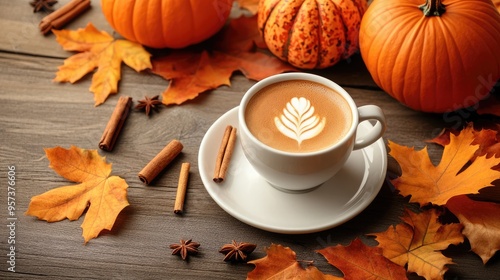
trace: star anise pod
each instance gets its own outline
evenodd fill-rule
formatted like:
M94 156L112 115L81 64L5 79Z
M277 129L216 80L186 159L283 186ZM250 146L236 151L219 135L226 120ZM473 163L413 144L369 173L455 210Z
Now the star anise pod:
M172 254L173 255L180 255L183 260L187 260L185 259L190 255L194 255L198 253L198 248L200 244L196 242L192 242L192 238L186 241L181 239L179 244L171 244L169 249L173 249Z
M147 96L142 100L137 101L140 103L134 108L138 109L145 110L146 115L149 116L151 109L154 109L156 112L158 109L157 105L163 104L162 103L159 99L158 101L159 96L157 95L151 98L150 98Z
M224 261L240 262L241 260L242 262L246 261L248 255L254 251L256 247L256 245L254 244L242 242L237 242L234 240L232 240L232 243L223 245L219 251L221 253L225 254Z
M51 7L57 3L59 2L55 0L35 0L31 2L30 1L30 5L34 7L34 13L38 12L42 10L46 12L51 12L55 10Z

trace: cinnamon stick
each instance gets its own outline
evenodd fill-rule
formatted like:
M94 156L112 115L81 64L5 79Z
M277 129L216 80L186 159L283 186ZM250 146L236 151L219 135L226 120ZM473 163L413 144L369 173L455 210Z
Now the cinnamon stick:
M182 143L174 139L159 153L139 172L138 177L143 183L148 184L182 151L183 147Z
M106 151L110 151L112 150L125 121L129 113L132 103L132 98L127 96L120 97L112 114L109 120L102 136L99 143L99 148Z
M225 179L227 171L234 148L235 143L236 139L236 133L237 129L229 125L226 128L219 150L217 157L216 162L214 173L214 179L213 177L214 182L219 183Z
M186 194L189 175L190 163L183 163L181 167L178 184L175 202L174 207L174 213L177 214L181 214L183 213L183 209L185 197Z
M65 5L53 12L48 15L42 19L39 25L40 31L45 35L49 33L53 29L59 29L72 20L90 8L91 0L72 0Z

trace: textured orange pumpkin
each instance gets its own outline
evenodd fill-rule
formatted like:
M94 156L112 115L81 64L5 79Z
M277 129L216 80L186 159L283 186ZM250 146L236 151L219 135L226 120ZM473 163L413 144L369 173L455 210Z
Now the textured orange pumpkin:
M208 38L213 35L223 27L229 15L232 5L233 0L101 0L102 10L107 20L114 29L125 38L131 41L137 42L143 45L155 48L181 48L198 43Z
M471 106L486 97L500 77L500 15L490 0L430 0L422 6L424 0L374 0L368 9L362 21L360 33L360 51L367 68L377 85L402 103L418 111L441 113Z
M358 50L358 38L361 19L367 7L367 0L260 0L258 14L258 24L260 32L268 48L274 55L296 67L306 69L325 68L333 65L342 59L348 58Z

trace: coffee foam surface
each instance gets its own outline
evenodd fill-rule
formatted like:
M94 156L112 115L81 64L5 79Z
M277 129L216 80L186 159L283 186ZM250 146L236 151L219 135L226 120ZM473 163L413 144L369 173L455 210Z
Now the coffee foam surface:
M262 89L252 97L247 106L245 116L247 125L254 136L268 146L281 150L291 152L308 152L320 150L329 147L343 138L350 128L352 121L352 116L349 105L345 99L335 91L325 86L311 81L298 80L275 83Z

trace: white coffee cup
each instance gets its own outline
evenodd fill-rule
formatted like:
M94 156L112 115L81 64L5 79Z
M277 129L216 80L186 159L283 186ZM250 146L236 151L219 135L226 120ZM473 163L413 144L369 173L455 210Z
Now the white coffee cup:
M382 137L386 128L385 117L380 107L373 105L366 105L358 108L352 98L342 87L330 80L320 76L312 74L296 72L275 75L259 81L248 90L241 100L238 113L239 131L239 136L243 151L246 157L255 170L274 187L281 190L291 192L302 192L310 190L324 183L336 174L344 165L353 150L361 149L370 145ZM341 95L347 102L352 113L351 124L343 138L329 146L323 149L311 152L299 153L283 151L269 146L265 144L252 134L245 120L245 113L248 104L254 95L264 88L272 84L291 80L303 80L318 83L327 87ZM366 131L360 136L356 137L359 122L372 120L377 121L370 131Z

